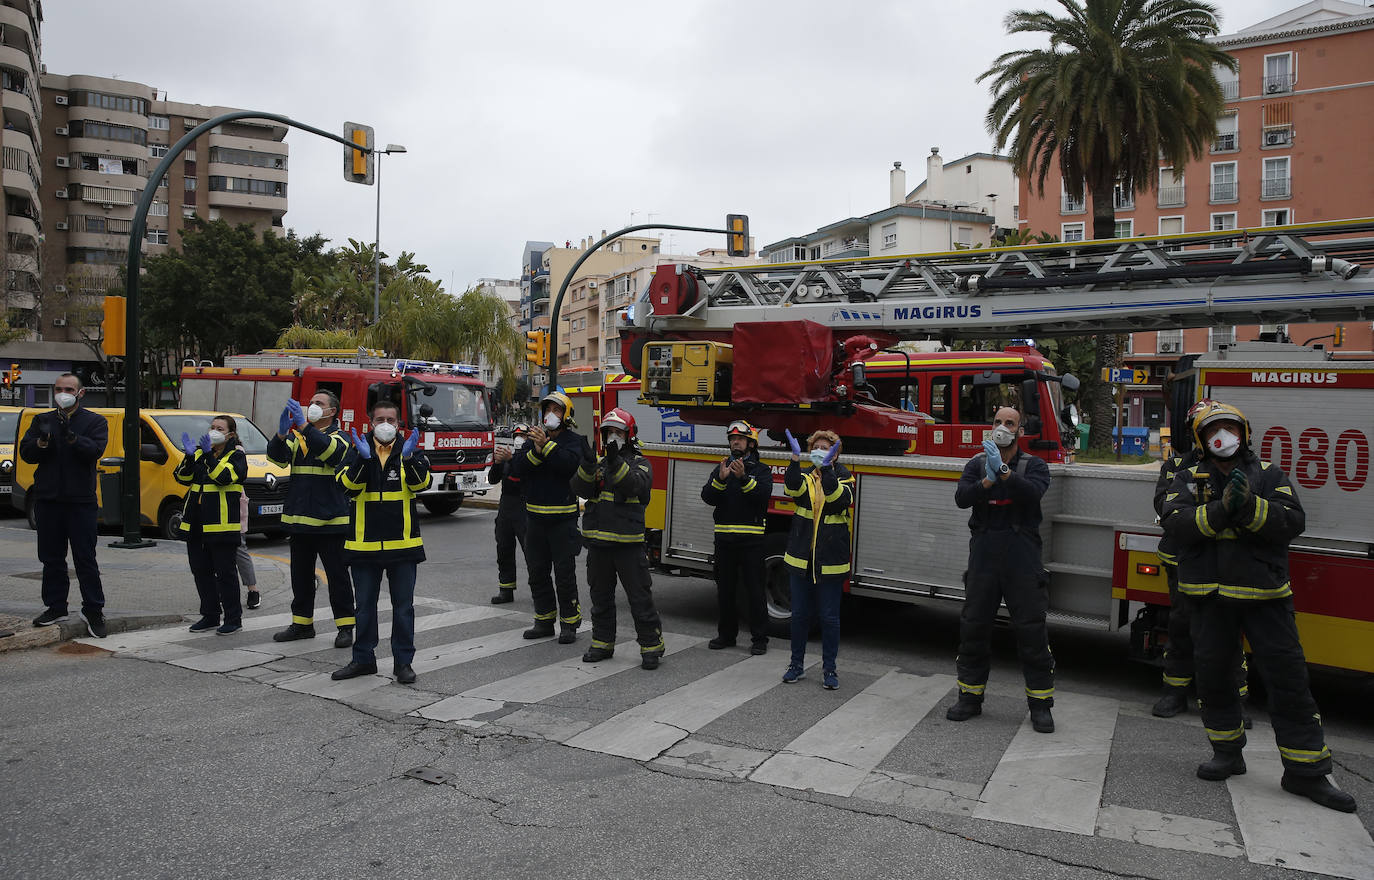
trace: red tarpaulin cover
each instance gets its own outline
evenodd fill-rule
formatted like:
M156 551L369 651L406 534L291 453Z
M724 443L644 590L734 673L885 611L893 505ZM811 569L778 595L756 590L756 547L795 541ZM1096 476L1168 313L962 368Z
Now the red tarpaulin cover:
M809 321L778 321L735 324L733 331L733 362L732 401L739 403L791 403L820 401L826 397L832 375L835 342L832 329Z

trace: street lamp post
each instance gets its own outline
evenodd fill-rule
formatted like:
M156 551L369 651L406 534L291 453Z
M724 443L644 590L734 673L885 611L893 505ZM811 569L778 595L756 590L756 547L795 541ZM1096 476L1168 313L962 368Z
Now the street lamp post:
M374 243L374 324L379 323L380 319L380 206L381 197L380 176L383 156L395 153L404 153L408 151L404 145L388 144L384 150L377 151L376 158L376 223Z

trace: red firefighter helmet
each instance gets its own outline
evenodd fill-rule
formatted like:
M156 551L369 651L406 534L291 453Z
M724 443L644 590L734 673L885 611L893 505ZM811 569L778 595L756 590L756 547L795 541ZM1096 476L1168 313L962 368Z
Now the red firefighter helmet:
M634 439L637 435L637 427L634 417L624 409L617 407L605 414L601 421L601 431L605 432L608 428L617 428L624 431L628 439Z

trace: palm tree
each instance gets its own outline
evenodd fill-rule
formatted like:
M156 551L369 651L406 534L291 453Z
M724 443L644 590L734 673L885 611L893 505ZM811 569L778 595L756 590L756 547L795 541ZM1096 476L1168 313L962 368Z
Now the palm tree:
M1226 104L1213 66L1236 69L1236 61L1206 40L1219 32L1215 6L1195 0L1055 0L1067 15L1059 18L1046 11L1013 11L1004 22L1009 33L1044 33L1050 47L1005 52L977 80L990 80L993 102L985 119L999 150L1008 146L1014 168L1039 195L1051 168L1058 166L1067 196L1082 200L1086 191L1092 195L1093 239L1115 237L1114 192L1118 184L1132 193L1157 188L1160 163L1180 169L1207 151L1216 134L1216 119ZM1104 386L1084 402L1093 419L1090 447L1110 449L1111 403ZM1119 339L1113 335L1100 335L1094 369L1116 365Z

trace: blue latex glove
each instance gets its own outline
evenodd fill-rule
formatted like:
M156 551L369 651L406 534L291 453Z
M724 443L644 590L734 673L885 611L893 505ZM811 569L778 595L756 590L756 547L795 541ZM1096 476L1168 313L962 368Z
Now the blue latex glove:
M212 448L212 444L207 433L201 437L198 442L202 453L207 456L211 453Z
M990 439L986 439L983 444L985 455L985 473L988 480L995 482L999 479L1002 462L998 446Z
M411 458L418 446L419 440L419 435L418 428L413 428L407 437L402 448L402 459L407 460Z
M181 439L181 446L183 450L188 458L194 458L195 445L187 432L183 432Z
M366 460L372 458L372 451L366 439L358 435L356 429L350 429L350 434L354 447L362 459Z
M291 406L292 401L288 401L279 418L278 430L278 434L284 437L290 432L293 424L294 418Z
M823 462L823 466L831 466L839 453L840 444L836 443L831 446Z
M801 452L800 444L790 431L790 429L785 429L785 435L793 455L800 456Z
M306 423L306 417L303 409L299 403L293 399L289 399L287 406L291 413L294 424L298 427L304 427Z

